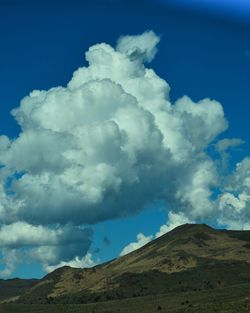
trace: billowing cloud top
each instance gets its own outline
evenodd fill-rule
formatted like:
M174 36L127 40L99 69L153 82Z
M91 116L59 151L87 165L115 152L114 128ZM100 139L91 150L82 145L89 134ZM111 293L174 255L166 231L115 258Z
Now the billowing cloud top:
M27 245L27 236L23 234L18 238L4 235L20 226L23 231L37 234L29 245L29 254L40 260L48 267L69 260L69 255L62 251L54 254L59 257L42 260L43 250L40 242L47 246L46 236L51 236L60 246L69 244L65 238L73 233L77 240L79 231L85 237L82 249L72 249L71 258L84 256L90 243L91 232L78 227L118 217L122 217L142 210L147 204L156 200L164 200L171 211L180 211L193 220L213 216L222 221L225 216L225 203L231 202L232 210L236 209L229 198L222 194L215 200L213 196L213 188L219 188L222 183L218 176L217 163L207 153L207 147L228 127L221 104L207 98L195 104L189 97L185 96L172 105L169 95L170 86L151 69L145 67L144 63L152 60L156 54L159 37L151 30L140 35L120 37L116 49L104 43L91 46L85 56L90 66L80 68L74 72L73 76L66 87L58 87L47 90L35 90L22 100L20 106L11 112L22 129L17 139L0 136L0 220L4 243L5 255L14 247L18 250ZM234 175L239 185L247 180L239 174L239 165ZM235 222L239 222L239 216L230 213ZM245 206L242 210L247 208L248 198L244 196ZM245 193L249 194L249 186L244 185ZM250 166L246 159L243 166Z

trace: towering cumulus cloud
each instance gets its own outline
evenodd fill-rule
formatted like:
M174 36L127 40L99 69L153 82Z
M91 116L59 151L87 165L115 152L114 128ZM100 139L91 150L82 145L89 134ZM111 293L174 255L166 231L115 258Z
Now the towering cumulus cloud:
M104 43L91 46L85 56L90 66L80 68L74 72L73 76L66 87L57 87L46 90L35 90L22 100L19 107L11 112L22 129L16 140L0 135L0 224L0 244L3 256L14 251L38 260L47 268L70 261L81 260L85 257L91 243L92 232L89 227L97 222L133 214L143 209L147 204L157 200L165 201L169 210L175 214L181 212L182 220L196 220L213 216L224 223L231 225L239 222L238 214L246 212L249 201L249 183L245 168L250 168L248 158L239 164L232 178L221 182L218 176L217 163L207 153L207 147L228 127L221 104L213 100L205 99L195 104L187 95L172 105L169 96L170 86L152 70L143 65L153 59L157 51L158 36L151 30L140 35L120 37L116 49ZM238 186L238 197L230 193L234 184ZM223 193L215 197L214 190L223 185Z

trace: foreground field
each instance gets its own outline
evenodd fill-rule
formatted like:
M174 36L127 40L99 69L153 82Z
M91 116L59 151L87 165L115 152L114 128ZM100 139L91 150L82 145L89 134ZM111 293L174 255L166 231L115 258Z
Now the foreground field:
M42 304L38 305L18 304L2 304L0 307L0 313L85 313L151 313L158 312L165 313L169 312L176 313L217 313L250 313L250 283L219 289L218 290L191 292L174 293L155 296L139 297L121 300L100 302L91 304L71 304L66 305L58 304Z

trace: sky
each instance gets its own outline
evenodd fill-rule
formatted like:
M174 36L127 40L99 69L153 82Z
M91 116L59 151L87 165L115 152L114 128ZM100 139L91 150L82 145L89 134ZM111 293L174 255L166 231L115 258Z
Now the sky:
M174 227L184 223L206 223L215 227L234 229L250 229L250 150L249 115L250 91L249 84L250 62L250 23L247 18L250 13L250 6L247 1L169 1L165 0L147 1L98 0L90 1L55 1L1 0L0 5L0 86L0 277L40 277L59 266L89 267L125 254L160 236Z

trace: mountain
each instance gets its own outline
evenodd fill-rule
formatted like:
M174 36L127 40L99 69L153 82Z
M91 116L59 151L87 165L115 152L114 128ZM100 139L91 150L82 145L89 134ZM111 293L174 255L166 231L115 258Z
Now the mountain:
M35 285L38 281L37 279L25 279L13 278L15 279L10 279L6 280L0 279L0 302L3 301L8 300L6 299L12 300L21 295L27 290Z
M159 238L152 241L141 248L127 255L89 269L79 269L64 267L58 269L46 276L20 296L19 303L28 304L42 304L51 303L55 304L84 303L95 303L107 301L131 301L125 299L141 299L145 297L155 297L161 295L176 295L192 293L199 294L212 293L216 295L230 288L234 288L248 286L250 295L250 231L239 231L217 230L203 224L186 224L176 228Z

